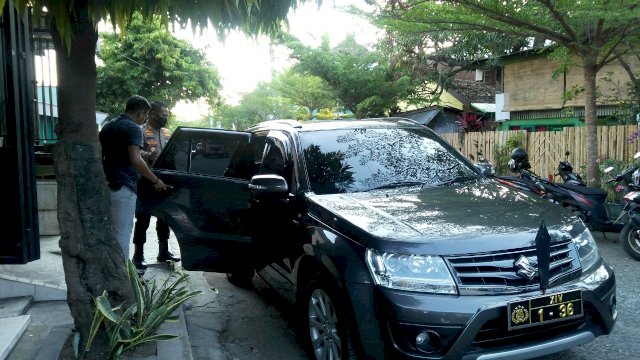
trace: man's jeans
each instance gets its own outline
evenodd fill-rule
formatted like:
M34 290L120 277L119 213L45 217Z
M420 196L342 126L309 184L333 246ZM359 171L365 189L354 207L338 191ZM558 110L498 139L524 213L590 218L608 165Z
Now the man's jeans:
M118 191L110 190L111 210L112 220L114 232L117 240L122 249L125 261L129 258L129 245L133 228L133 224L136 205L137 196L132 190L125 186L122 186Z

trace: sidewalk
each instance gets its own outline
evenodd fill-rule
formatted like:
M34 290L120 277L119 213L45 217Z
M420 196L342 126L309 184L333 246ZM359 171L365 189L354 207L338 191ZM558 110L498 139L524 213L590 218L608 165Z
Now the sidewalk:
M13 340L15 345L8 354L4 354L0 345L0 359L17 360L57 360L64 343L74 326L66 300L66 286L61 253L58 245L59 236L41 237L41 259L24 265L0 265L0 344L8 328L15 328L15 321L25 327L21 336ZM123 356L123 359L156 360L193 359L184 313L182 307L178 311L179 321L164 323L158 332L179 335L175 339L150 343L131 356ZM144 279L156 279L159 286L172 272L166 263L157 263L158 244L155 229L155 218L153 218L147 233L147 241L145 245L145 256L149 267L144 275ZM198 278L203 276L198 272L189 272L191 289L198 290L198 286L207 286ZM170 250L179 257L179 249L173 232L169 241ZM28 309L24 315L19 312L24 309ZM181 265L177 262L176 269Z

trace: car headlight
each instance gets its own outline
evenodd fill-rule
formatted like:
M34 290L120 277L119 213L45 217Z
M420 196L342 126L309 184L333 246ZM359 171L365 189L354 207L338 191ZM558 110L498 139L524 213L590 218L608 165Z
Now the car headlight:
M595 266L600 258L600 256L597 245L590 231L586 227L583 232L573 238L573 241L576 246L581 263L583 271L585 274L589 272L593 266Z
M375 284L394 289L441 294L457 294L457 288L449 270L441 257L437 256L410 255L387 253L379 253L371 249L367 249L366 256L367 264L372 274Z

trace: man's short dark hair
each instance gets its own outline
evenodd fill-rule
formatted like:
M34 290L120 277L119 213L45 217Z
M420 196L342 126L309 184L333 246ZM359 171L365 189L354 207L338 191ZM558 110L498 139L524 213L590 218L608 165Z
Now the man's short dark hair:
M152 108L149 102L146 98L138 95L133 95L127 99L126 103L125 112L128 113L136 113L140 111L148 111Z
M164 108L168 108L167 104L164 103L159 101L153 101L155 102L151 102L151 111L161 111L163 107Z

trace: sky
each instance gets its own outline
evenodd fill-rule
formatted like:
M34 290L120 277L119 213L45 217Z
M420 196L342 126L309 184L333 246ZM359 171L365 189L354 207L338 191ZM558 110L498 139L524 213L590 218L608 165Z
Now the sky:
M201 36L193 34L190 29L175 32L176 36L192 43L194 47L205 50L208 61L217 67L223 87L222 95L228 104L237 104L244 93L252 91L258 83L270 81L272 72L279 73L291 65L286 47L273 47L273 58L270 54L269 41L265 36L256 40L250 39L239 33L233 33L222 43L218 41L213 31L206 32ZM324 33L329 35L331 45L336 45L352 32L360 44L370 45L376 42L381 33L365 20L342 11L345 6L352 4L367 10L364 0L325 0L320 7L314 3L308 3L289 13L289 32L298 38L306 45L318 46ZM207 115L208 110L205 104L178 103L171 111L181 120L197 120Z

